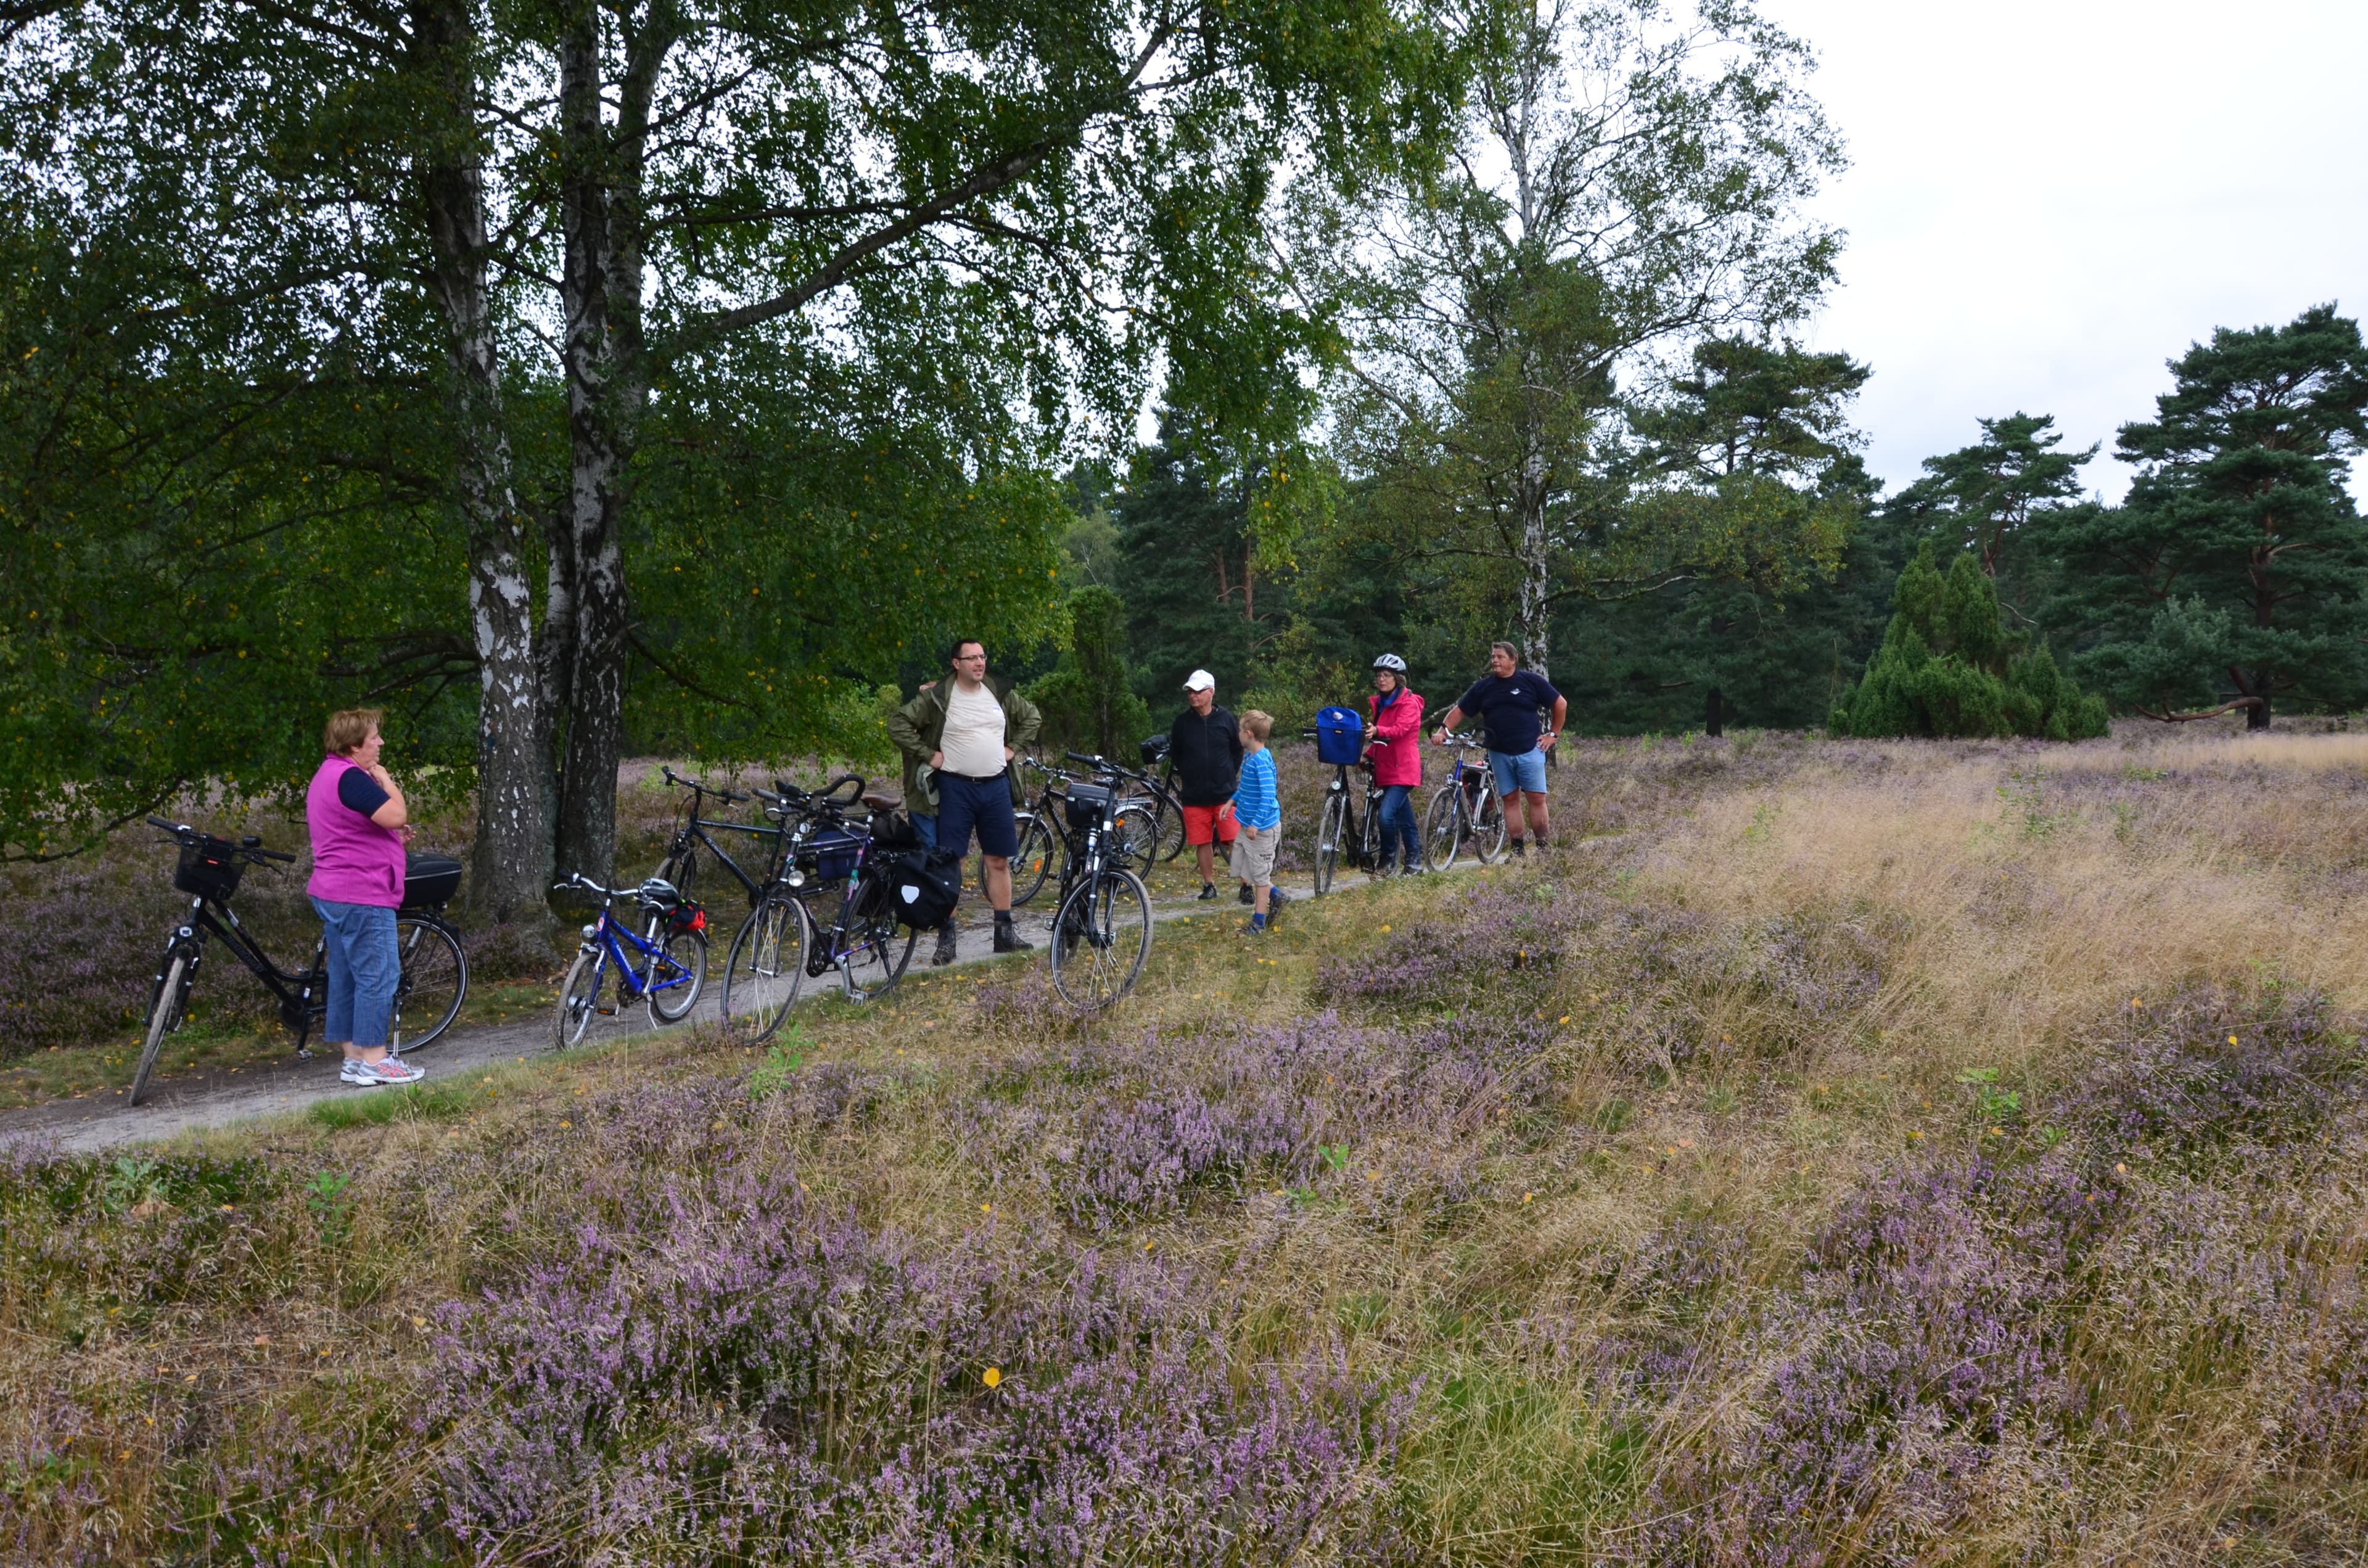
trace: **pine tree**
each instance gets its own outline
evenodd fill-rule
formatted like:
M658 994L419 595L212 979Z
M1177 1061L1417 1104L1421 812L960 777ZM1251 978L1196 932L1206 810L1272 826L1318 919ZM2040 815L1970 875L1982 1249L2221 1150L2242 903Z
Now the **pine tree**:
M1933 542L1927 539L1898 578L1893 619L1862 681L1837 703L1829 723L1835 734L1866 737L2021 735L2059 740L2084 739L2107 733L2107 712L2102 698L2083 694L2062 673L2044 642L2023 652L2021 636L2004 626L1995 583L1971 552L1959 553L1945 574L1935 564Z
M1109 588L1090 584L1073 591L1067 599L1073 633L1056 668L1032 685L1028 693L1044 713L1043 741L1048 747L1086 750L1107 756L1123 756L1153 730L1144 702L1133 691L1124 653L1126 613L1123 602Z

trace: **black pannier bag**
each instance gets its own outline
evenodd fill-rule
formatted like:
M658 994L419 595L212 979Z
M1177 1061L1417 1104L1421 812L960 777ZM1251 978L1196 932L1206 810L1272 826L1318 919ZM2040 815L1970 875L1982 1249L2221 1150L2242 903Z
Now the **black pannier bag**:
M909 814L901 809L874 812L868 828L875 848L881 850L903 851L921 846L919 837Z
M892 903L899 923L918 929L937 929L949 924L959 903L962 886L962 857L949 851L926 847L890 852L883 858Z
M1084 783L1072 783L1066 790L1068 823L1073 830L1082 832L1098 823L1103 816L1112 799L1112 791L1106 787Z
M407 909L442 908L456 896L462 876L462 862L451 857L428 854L407 854L405 882L401 907Z
M190 896L226 900L236 891L244 873L244 864L237 858L235 844L206 835L197 844L181 846L173 884L176 890Z
M1170 739L1166 733L1143 739L1139 744L1139 752L1143 765L1146 767L1156 767L1165 760L1169 750Z

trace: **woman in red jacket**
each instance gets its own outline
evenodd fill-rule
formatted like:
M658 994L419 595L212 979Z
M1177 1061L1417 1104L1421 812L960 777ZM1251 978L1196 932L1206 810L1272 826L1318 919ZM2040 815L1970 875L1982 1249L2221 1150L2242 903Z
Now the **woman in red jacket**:
M1369 759L1374 768L1374 782L1384 790L1380 816L1380 874L1388 875L1398 864L1396 845L1403 836L1403 869L1410 873L1422 868L1418 829L1410 797L1423 780L1419 746L1424 701L1406 685L1406 662L1396 654L1384 653L1372 665L1376 694L1369 702L1371 713Z

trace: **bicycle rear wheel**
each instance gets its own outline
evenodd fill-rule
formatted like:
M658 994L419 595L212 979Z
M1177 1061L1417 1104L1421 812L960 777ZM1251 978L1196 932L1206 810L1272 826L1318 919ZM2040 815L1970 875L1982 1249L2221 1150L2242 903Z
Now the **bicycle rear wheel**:
M608 972L599 951L581 951L568 972L560 994L554 1019L554 1045L564 1050L583 1041L594 1017L600 1015L599 994Z
M810 920L802 903L787 893L770 892L741 925L729 951L722 1001L723 1016L747 1024L759 1042L771 1036L796 1001L805 973L811 933Z
M190 954L176 949L170 954L164 971L157 979L137 1065L127 1096L128 1104L135 1106L144 1097L165 1037L177 1026L186 997L186 990L191 969Z
M1088 1013L1108 1007L1131 991L1144 969L1151 942L1153 920L1147 892L1139 877L1125 869L1106 869L1074 888L1056 913L1051 940L1050 970L1055 991L1071 1006Z
M1508 827L1502 801L1493 788L1484 786L1472 816L1472 832L1474 837L1476 852L1483 865L1492 865L1506 852Z
M1427 869L1446 870L1453 866L1459 855L1465 829L1459 805L1458 792L1452 781L1437 792L1427 812L1422 832L1422 853Z
M1154 862L1159 842L1160 824L1156 807L1142 800L1131 800L1121 804L1114 814L1113 828L1118 841L1134 862L1147 867Z
M1320 897L1330 890L1337 870L1342 842L1349 830L1349 804L1345 792L1335 792L1327 799L1319 819L1319 833L1313 869L1313 882L1315 894Z
M886 881L876 872L867 872L850 912L850 950L837 960L844 992L851 1002L870 1002L886 994L900 982L918 937L916 929L898 926L889 898Z
M1058 840L1040 816L1030 811L1017 815L1019 854L1010 861L1012 907L1025 906L1042 890L1058 858ZM984 851L973 859L971 884L985 892Z
M671 932L659 940L660 952L650 956L645 986L654 1022L663 1024L677 1023L692 1012L703 989L708 960L708 944L703 932Z
M1370 877L1377 877L1383 873L1381 825L1381 803L1369 795L1360 824L1358 865Z
M423 1048L439 1038L456 1017L467 992L468 973L465 952L457 934L440 921L420 916L399 915L395 924L402 969L391 1017L390 1049L397 1056Z
M1157 858L1162 863L1175 859L1185 848L1185 826L1180 804L1170 796L1161 795L1158 803L1159 823Z

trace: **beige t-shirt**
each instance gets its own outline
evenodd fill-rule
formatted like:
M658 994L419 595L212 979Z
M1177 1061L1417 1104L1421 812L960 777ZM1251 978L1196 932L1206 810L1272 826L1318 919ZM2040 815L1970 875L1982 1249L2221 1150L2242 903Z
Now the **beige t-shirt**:
M989 778L1005 770L1006 718L1001 705L992 691L983 685L973 693L965 693L957 681L949 692L947 716L940 741L946 772L975 778Z

